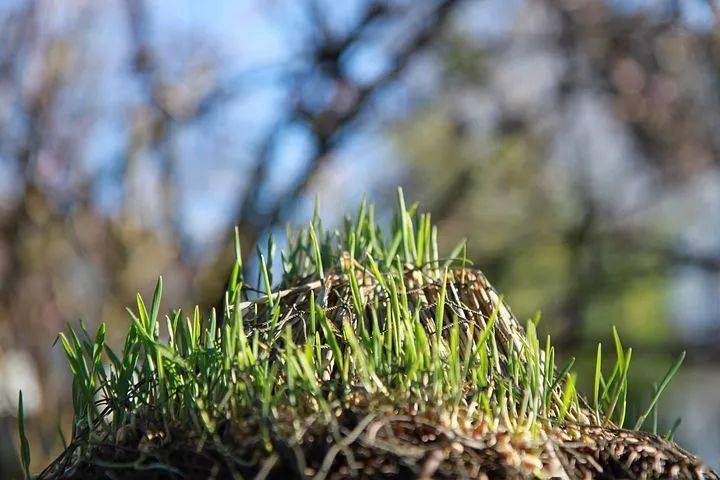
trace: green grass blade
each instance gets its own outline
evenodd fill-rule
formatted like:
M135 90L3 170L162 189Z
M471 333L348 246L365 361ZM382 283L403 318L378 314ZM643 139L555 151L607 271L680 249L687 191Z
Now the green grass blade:
M635 431L641 428L650 412L652 411L662 394L668 386L672 379L677 373L685 358L686 353L684 350L678 359L670 368L663 378L655 392L648 406L638 418L634 426Z
M29 443L25 431L25 419L22 390L21 392L20 390L18 400L18 429L20 444L21 462L26 480L31 478L30 470L31 456Z

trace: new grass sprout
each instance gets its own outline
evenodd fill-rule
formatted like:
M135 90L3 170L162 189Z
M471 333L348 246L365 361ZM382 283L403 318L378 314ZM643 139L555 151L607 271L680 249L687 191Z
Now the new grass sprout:
M93 334L82 325L69 327L56 338L66 356L72 375L73 422L69 443L61 458L39 475L46 478L80 464L148 465L173 476L178 464L147 454L173 442L196 452L211 449L233 473L271 471L268 458L280 462L320 424L330 442L318 461L296 459L307 478L328 476L339 457L348 457L348 440L357 441L380 415L419 414L457 432L506 432L541 444L557 430L587 425L619 429L626 426L628 385L633 350L624 346L614 328L611 360L602 345L597 346L592 392L586 397L580 395L572 361L556 366L556 350L549 337L538 334L537 316L521 327L481 273L469 267L464 240L446 256L439 255L438 232L429 213L421 213L416 205L406 205L401 189L389 230L380 227L374 206L363 201L354 217L346 217L340 229L327 230L316 212L308 226L288 234L286 246L279 254L271 236L264 251L257 251L258 278L246 278L239 231L235 230L235 256L220 310L162 310L163 281L161 277L149 302L138 295L134 307L127 309L129 324L123 345L115 350L106 343L106 326L102 323ZM632 428L641 430L652 417L651 432L657 433L656 404L684 359L684 353L656 386ZM30 478L30 460L20 396L19 406L22 465ZM144 464L131 454L107 457L108 448L131 447L155 460ZM344 419L348 412L358 412L350 428Z

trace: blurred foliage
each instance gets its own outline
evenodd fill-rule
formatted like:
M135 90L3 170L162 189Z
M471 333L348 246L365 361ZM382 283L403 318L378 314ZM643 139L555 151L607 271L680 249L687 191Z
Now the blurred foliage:
M700 55L700 51L713 52L716 37L684 26L680 18L643 11L632 15L614 10L602 2L530 2L522 7L526 30L509 28L499 40L487 41L453 35L443 43L443 74L448 86L415 115L396 128L396 141L410 162L415 195L432 205L445 228L455 232L446 239L469 236L469 255L497 281L520 316L528 317L541 308L553 332L559 327L569 342L580 343L609 335L607 324L617 321L627 337L644 344L670 340L673 330L674 313L667 308L672 268L685 261L702 269L710 265L695 258L678 259L674 252L680 239L677 228L685 219L659 214L655 208L667 203L671 215L681 214L683 205L673 204L675 189L717 168L717 157L692 156L685 162L677 155L685 148L715 150L709 120L719 113L697 110L698 94L716 75L712 55ZM552 76L544 90L535 92L521 69L499 83L492 73L516 66L518 56L531 61L533 55L545 55L563 64L559 74L541 63L536 77ZM613 122L611 132L572 131L581 108L594 108L595 123ZM603 167L603 145L613 155L613 142L630 144L620 162ZM620 197L633 188L633 173L651 184L624 205ZM677 135L678 124L696 135ZM563 152L564 144L575 145L570 155ZM674 92L672 98L663 97L665 86ZM615 187L615 191L603 190L604 183ZM522 99L514 103L509 100L514 94ZM697 71L710 76L700 80Z

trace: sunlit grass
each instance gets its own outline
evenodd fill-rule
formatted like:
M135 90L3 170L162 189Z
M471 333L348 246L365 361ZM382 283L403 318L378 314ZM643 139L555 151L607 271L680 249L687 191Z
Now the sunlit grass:
M161 312L162 278L148 306L139 294L134 309L128 309L130 324L122 349L116 352L105 343L105 324L92 335L81 325L57 336L73 374L72 393L74 412L71 447L77 459L86 458L98 442L119 442L130 428L161 432L187 432L187 437L217 441L218 430L229 424L238 427L247 418L261 419L259 436L272 439L274 421L315 415L331 425L339 410L360 405L388 405L431 413L449 425L484 424L491 430L528 432L538 438L567 423L624 427L632 349L624 347L614 329L614 361L609 371L603 371L604 351L599 344L590 401L577 392L573 360L557 368L550 336L540 337L535 317L522 330L481 274L468 268L463 241L446 258L438 255L437 230L428 214L418 212L417 205L406 206L401 190L389 233L377 225L374 207L363 202L355 216L346 218L342 230L326 231L316 214L308 227L288 235L287 249L276 256L271 238L266 251L258 254L259 276L254 285L244 277L239 232L235 232L235 258L221 310L201 314L200 310ZM680 364L681 357L659 384L633 428L642 428ZM29 466L21 412L22 464ZM280 260L283 277L274 283L270 267ZM489 302L490 308L484 312L477 302ZM269 452L275 448L270 439L264 443Z

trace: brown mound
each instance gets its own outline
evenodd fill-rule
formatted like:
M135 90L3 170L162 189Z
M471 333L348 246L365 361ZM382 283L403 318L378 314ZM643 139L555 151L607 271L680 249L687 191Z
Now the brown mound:
M672 443L655 435L619 429L575 425L550 432L545 441L535 441L529 436L489 430L482 424L463 429L451 429L429 416L409 413L376 412L371 414L357 410L343 415L333 427L310 425L299 440L291 441L274 428L268 435L275 453L269 453L264 449L260 424L249 425L242 436L228 431L213 439L198 439L180 441L158 437L148 432L131 444L98 444L93 450L93 463L81 461L75 467L60 474L50 471L39 478L86 479L149 479L262 478L283 480L291 478L342 479L356 478L365 479L454 479L458 478L495 479L551 478L570 479L713 479L720 478L698 459Z
M464 478L487 479L555 478L566 479L719 479L718 475L696 457L669 441L652 434L591 424L592 414L583 408L575 421L557 427L541 421L540 431L517 433L457 419L440 418L427 408L393 404L387 399L360 398L350 406L337 412L331 423L311 415L306 418L292 418L289 410L271 423L256 418L234 419L222 425L213 436L194 437L172 425L150 428L139 423L108 440L85 442L75 442L38 478L43 479L162 479L249 478L266 479L312 478L317 480L355 478L378 479L449 479ZM523 329L480 271L464 270L453 277L460 280L450 286L448 304L460 318L485 326L485 320L498 304L497 334L504 341L522 341ZM280 295L289 317L301 315L309 290L323 289L326 309L340 308L347 303L348 287L340 275L331 275L325 281L289 288ZM408 273L408 295L432 307L439 286L410 269ZM377 286L361 274L360 284L372 296ZM431 330L434 322L423 319Z

